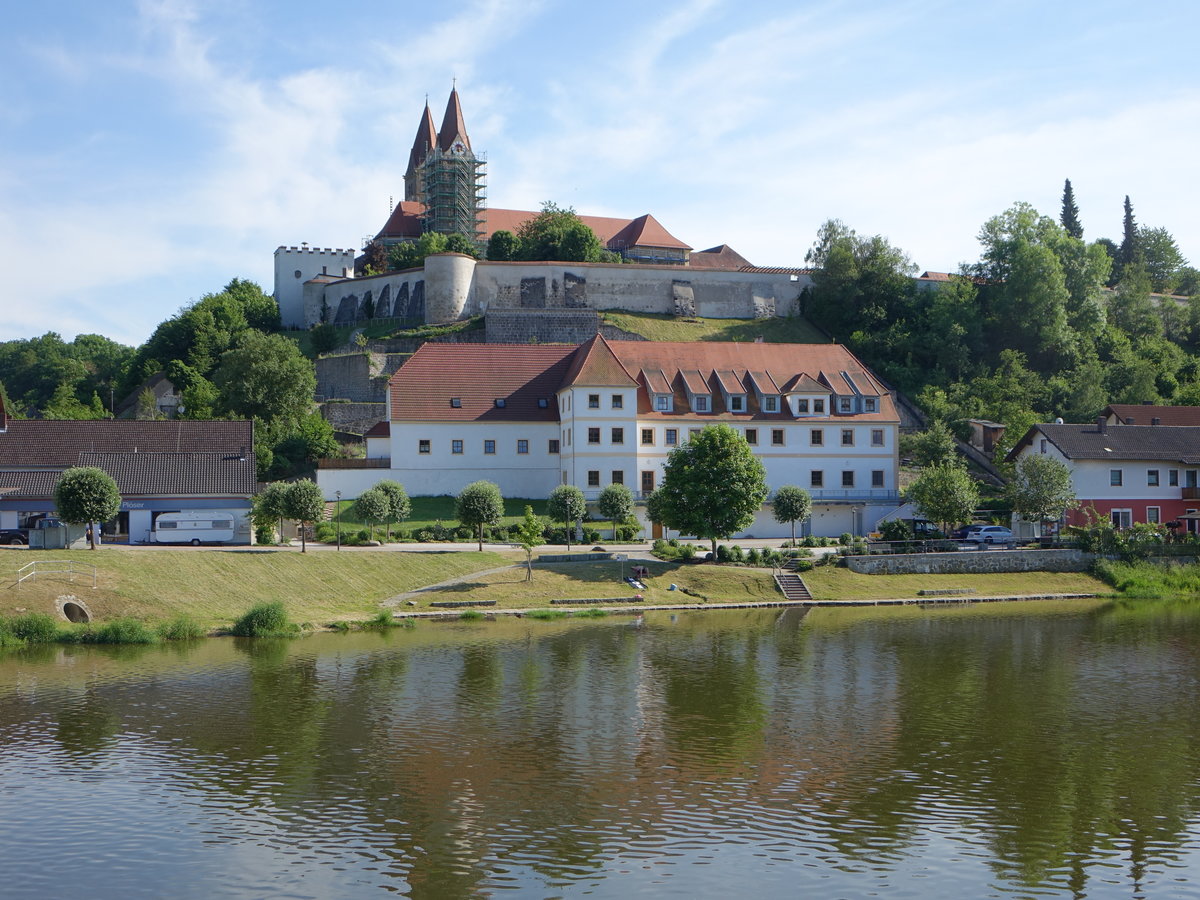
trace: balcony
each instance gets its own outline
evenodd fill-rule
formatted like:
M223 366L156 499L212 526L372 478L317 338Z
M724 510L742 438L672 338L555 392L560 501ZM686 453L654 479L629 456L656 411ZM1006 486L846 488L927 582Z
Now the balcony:
M1188 500L1195 500L1200 499L1200 487L1196 486L1186 486L1181 488L1181 499Z

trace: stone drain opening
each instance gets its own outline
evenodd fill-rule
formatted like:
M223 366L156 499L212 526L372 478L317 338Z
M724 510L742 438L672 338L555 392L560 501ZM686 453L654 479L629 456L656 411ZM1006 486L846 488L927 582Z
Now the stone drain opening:
M91 622L92 616L85 603L73 596L69 595L58 598L56 602L60 615L68 621L77 624L86 624Z

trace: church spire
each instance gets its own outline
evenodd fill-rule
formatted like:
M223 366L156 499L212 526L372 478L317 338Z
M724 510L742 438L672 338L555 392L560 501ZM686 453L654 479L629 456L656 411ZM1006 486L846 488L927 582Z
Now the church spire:
M458 93L455 86L451 92L437 140L438 145L443 152L451 150L456 144L461 144L466 150L470 150L470 143L465 124Z
M427 99L421 121L418 127L411 151L406 175L411 174L424 160L429 151L437 144L437 137L434 120Z

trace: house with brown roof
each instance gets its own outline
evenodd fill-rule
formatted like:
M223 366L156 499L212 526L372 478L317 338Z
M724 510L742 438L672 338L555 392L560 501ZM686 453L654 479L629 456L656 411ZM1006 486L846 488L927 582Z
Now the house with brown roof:
M1031 427L1006 457L1012 463L1028 455L1044 455L1057 460L1068 468L1079 507L1068 512L1063 524L1075 525L1084 524L1092 512L1109 519L1119 528L1142 522L1156 524L1175 522L1190 532L1200 532L1200 425L1159 423L1149 416L1143 424L1113 424L1112 417L1123 414L1122 404L1091 424L1039 424ZM1130 407L1139 411L1150 407Z
M64 421L31 420L6 420L0 434L0 528L25 528L32 519L54 513L53 492L63 471L74 466L98 466L116 479L122 500L121 511L113 522L105 524L104 535L137 543L152 541L155 520L165 512L210 512L235 521L235 543L251 543L249 513L257 487L252 421L112 420Z
M591 501L609 484L626 484L641 501L659 485L668 455L710 423L723 422L740 431L764 465L770 490L794 483L813 493L812 534L871 531L878 519L898 505L898 415L888 390L842 345L830 344L610 341L598 336L581 345L425 344L391 377L388 458L323 462L317 477L326 495L355 496L385 477L401 481L412 496L454 494L479 477L497 482L507 497L545 498L558 484L576 484ZM761 537L784 536L788 528L775 523L768 504L745 534Z

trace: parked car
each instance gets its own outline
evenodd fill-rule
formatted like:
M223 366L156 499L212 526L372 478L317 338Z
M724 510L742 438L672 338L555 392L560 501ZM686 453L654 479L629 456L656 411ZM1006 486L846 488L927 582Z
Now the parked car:
M0 531L0 544L12 546L28 546L30 542L30 531L61 527L62 523L59 519L48 516L40 516L32 519L27 527Z
M986 526L982 524L973 524L962 527L951 533L951 538L958 541L970 540L969 536Z
M1013 533L1009 528L995 525L985 525L972 529L961 541L989 544L998 543L1007 543L1013 541Z

